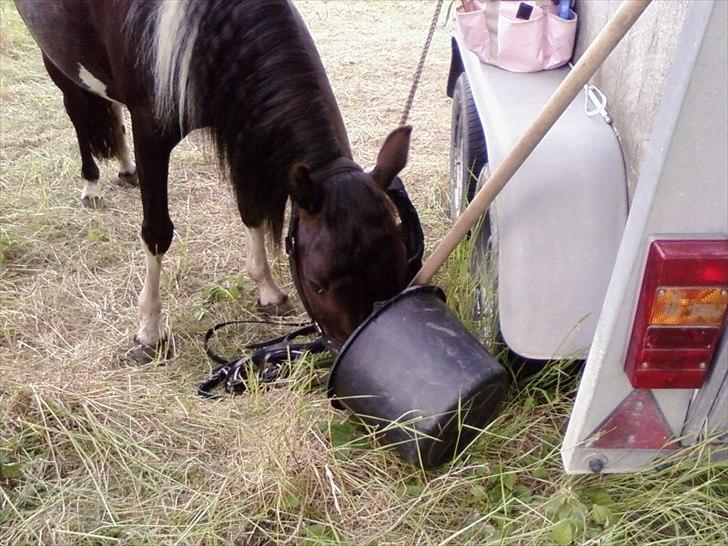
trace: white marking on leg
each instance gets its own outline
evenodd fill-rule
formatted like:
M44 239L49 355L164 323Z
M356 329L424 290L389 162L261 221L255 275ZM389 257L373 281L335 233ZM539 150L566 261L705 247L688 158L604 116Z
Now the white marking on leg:
M108 100L113 101L107 94L107 86L97 78L87 69L79 63L79 77L88 90Z
M117 117L119 134L117 134L118 150L116 150L116 156L119 162L119 172L122 174L132 174L135 172L136 168L131 156L130 150L128 146L125 133L123 130L124 124L122 108L120 104L112 104L112 108L115 116Z
M146 243L142 242L146 259L146 272L144 284L138 300L140 315L140 326L136 336L137 341L148 346L154 346L160 341L161 337L159 324L161 315L162 305L160 293L160 282L162 255L155 255L148 249Z
M83 201L86 197L92 200L98 198L100 194L98 179L96 180L85 180L84 187L81 192L81 198Z
M247 269L250 276L258 286L261 305L281 304L285 299L285 296L273 279L268 265L264 240L264 230L261 228L248 228L248 260Z

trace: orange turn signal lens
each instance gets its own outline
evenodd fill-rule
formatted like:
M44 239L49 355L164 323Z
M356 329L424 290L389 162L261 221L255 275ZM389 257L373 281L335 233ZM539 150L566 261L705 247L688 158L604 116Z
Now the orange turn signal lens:
M728 290L718 287L660 287L657 291L649 323L653 325L676 326L707 326L720 327L723 322L725 313L728 306Z

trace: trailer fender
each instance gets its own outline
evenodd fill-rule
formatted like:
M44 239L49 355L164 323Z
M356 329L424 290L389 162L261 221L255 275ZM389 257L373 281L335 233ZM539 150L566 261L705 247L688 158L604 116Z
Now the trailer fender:
M452 99L455 85L460 74L464 71L463 64L457 40L453 37L451 40L451 48L450 65L448 74L446 92L448 97Z
M513 351L527 358L544 359L586 356L591 343L627 217L628 201L624 162L616 134L600 116L588 117L584 111L584 95L582 91L491 205L492 244L497 257L499 327L504 340ZM512 73L480 62L476 56L461 45L456 37L451 64L451 76L456 71L458 58L468 78L485 137L490 171L494 169L511 149L565 76L568 68L525 74Z

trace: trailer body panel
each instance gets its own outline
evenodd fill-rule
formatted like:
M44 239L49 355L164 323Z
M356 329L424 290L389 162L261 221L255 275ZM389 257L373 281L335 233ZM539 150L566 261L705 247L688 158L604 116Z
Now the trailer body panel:
M634 471L675 447L669 441L660 449L637 449L626 446L615 449L594 449L594 439L601 432L600 427L634 391L623 369L649 247L654 240L716 239L728 241L728 90L725 75L728 69L725 53L728 48L728 3L696 2L690 6L657 119L650 147L641 174L603 309L586 365L562 448L562 456L567 473ZM724 330L720 348L712 363L708 380L701 389L651 389L658 409L673 436L684 446L699 439L712 414L715 425L721 427L721 413L715 405L725 393L725 378L728 368L728 333Z

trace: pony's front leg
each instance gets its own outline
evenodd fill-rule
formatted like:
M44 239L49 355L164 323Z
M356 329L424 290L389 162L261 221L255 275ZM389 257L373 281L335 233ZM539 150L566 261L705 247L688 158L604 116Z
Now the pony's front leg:
M286 295L282 292L273 279L267 259L264 235L264 229L247 227L248 239L248 260L247 267L248 273L257 285L259 292L259 307L265 313L271 315L285 315L291 311L291 306Z
M167 135L150 123L149 117L136 115L132 112L133 136L137 162L137 171L143 208L143 219L140 237L144 251L146 268L144 284L139 296L140 327L134 337L135 345L128 353L134 360L144 363L160 356L165 356L167 351L164 334L160 325L162 306L160 287L163 256L170 247L173 236L173 224L169 216L167 186L168 169L170 153L179 140L178 135Z
M142 230L141 240L145 255L145 263L146 269L144 283L138 299L138 303L140 315L140 326L134 337L136 343L140 345L144 352L149 352L148 349L156 348L164 340L160 324L162 305L160 286L163 253L155 254L150 248L150 243L145 240Z

